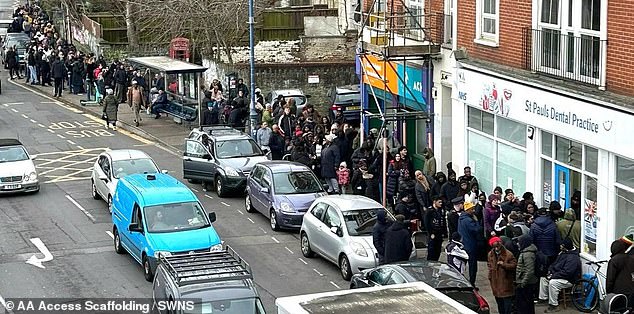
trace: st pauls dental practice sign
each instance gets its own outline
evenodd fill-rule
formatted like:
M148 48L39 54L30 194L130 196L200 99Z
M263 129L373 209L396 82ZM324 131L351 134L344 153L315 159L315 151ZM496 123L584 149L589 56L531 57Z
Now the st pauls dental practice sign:
M634 115L588 103L583 101L553 93L545 90L516 83L463 68L457 70L453 97L473 107L554 133L558 135L626 156L634 156L634 145L631 145L631 137L634 132Z

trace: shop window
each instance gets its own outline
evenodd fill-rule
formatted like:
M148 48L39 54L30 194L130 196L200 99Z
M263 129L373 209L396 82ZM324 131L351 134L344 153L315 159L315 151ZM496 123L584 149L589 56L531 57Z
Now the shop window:
M597 209L597 179L586 175L585 178L585 197L582 201L582 218L578 217L576 219L582 219L582 251L594 256L596 252L597 224L599 219L598 214L600 213Z
M582 169L582 144L568 139L556 136L556 160L580 169Z
M497 133L497 137L504 139L519 146L526 147L526 124L520 123L507 119L498 116L496 121Z
M598 150L595 148L587 146L584 146L585 150L585 170L591 173L596 174L597 174L598 160Z
M550 133L546 132L542 130L541 133L541 138L542 154L543 154L549 157L552 157L553 145L553 135Z
M491 139L470 131L468 134L468 157L469 163L472 167L473 175L478 178L480 189L486 193L492 193L494 187L492 182L493 174L494 141Z
M549 204L552 200L552 165L551 161L542 158L542 168L543 190L543 204Z
M415 133L414 133L416 137L416 154L423 155L424 149L427 148L427 121L424 119L419 119L415 121L416 129Z
M634 227L634 191L624 189L617 187L616 190L616 195L617 199L616 202L617 208L616 212L615 237L619 237L623 235L628 231L631 232Z
M634 188L634 160L628 159L621 157L617 156L616 159L617 168L616 171L617 177L616 181L631 188Z
M468 109L468 127L472 128L476 130L481 131L487 134L492 135L494 134L493 129L494 131L494 115L471 107L467 107Z
M526 192L526 170L525 172L526 164L526 154L524 151L502 143L498 143L497 148L497 161L496 165L497 169L497 184L505 188L512 188L518 194Z

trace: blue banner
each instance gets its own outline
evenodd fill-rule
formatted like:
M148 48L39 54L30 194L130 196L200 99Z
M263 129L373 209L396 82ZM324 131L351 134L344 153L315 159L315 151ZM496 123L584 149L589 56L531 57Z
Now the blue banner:
M427 90L428 86L427 77L427 69L423 69L404 65L399 63L397 69L398 74L400 78L398 84L399 97L400 103L410 108L417 110L426 111L427 109Z

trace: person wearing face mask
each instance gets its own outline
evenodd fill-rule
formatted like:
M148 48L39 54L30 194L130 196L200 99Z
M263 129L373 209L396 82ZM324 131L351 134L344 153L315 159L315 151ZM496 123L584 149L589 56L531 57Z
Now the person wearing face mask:
M498 308L499 314L508 314L512 313L512 303L515 292L514 282L515 280L515 271L518 263L512 253L507 250L502 243L502 240L498 237L493 237L489 240L489 244L492 248L488 255L487 265L489 273L488 277L491 285L492 292L496 300Z
M495 236L496 234L494 229L495 223L498 219L501 213L501 210L499 206L500 197L494 194L488 196L488 201L485 205L484 214L484 226L487 237Z

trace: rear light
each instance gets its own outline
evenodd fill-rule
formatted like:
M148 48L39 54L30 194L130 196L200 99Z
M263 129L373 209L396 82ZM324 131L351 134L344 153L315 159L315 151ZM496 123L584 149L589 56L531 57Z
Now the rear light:
M339 109L341 107L337 105L333 105L329 108L332 110L336 110L335 111Z
M477 289L474 289L473 292L476 297L478 301L480 311L488 311L489 309L489 305L485 299L479 294Z

